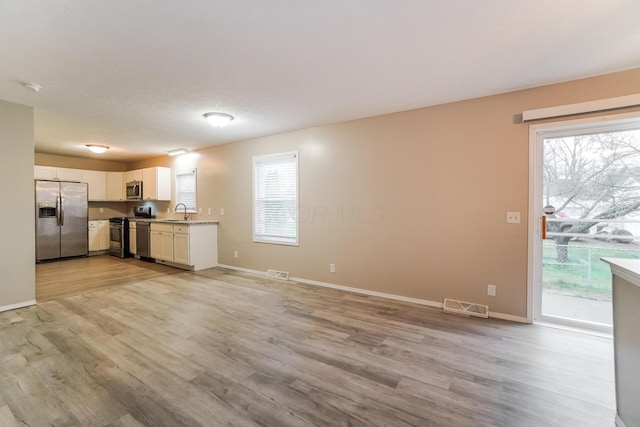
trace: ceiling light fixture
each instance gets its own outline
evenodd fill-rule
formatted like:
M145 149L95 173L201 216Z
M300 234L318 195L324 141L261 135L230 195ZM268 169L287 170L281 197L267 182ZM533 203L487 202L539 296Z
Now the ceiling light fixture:
M168 154L170 156L175 156L183 154L185 154L189 151L188 150L184 148L179 148L181 149L177 149L169 151Z
M41 86L35 83L25 82L21 82L21 83L25 88L30 90L34 92L39 92L41 88Z
M210 112L204 114L204 118L208 120L210 124L216 127L222 127L227 125L235 118L228 114L217 112Z
M97 154L101 154L105 152L110 148L102 145L88 144L85 146L92 152Z

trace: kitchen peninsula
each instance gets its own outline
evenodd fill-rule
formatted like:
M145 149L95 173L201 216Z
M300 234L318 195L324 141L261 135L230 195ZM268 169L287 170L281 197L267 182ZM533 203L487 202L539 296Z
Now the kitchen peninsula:
M602 260L610 265L613 277L613 304L616 402L617 409L616 422L617 427L630 426L640 426L640 408L637 403L640 395L640 384L638 380L640 376L640 335L637 330L640 322L640 260L632 259L602 258Z
M130 221L131 241L136 241L138 229L137 224L141 222L150 223L150 234L149 239L150 255L156 262L183 269L195 271L218 266L217 229L218 221L214 220L149 219L136 219ZM134 245L129 248L132 254L136 255L137 249Z

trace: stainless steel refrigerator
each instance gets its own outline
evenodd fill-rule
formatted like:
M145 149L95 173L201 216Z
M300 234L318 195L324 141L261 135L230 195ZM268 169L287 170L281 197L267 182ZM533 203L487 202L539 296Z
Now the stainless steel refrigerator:
M88 255L88 187L86 183L59 181L51 181L35 180L36 246L36 261L40 261L68 257Z

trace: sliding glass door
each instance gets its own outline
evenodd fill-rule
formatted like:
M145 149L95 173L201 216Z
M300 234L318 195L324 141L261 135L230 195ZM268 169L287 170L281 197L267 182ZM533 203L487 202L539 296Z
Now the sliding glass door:
M611 277L608 266L601 261L601 257L628 258L640 258L640 154L640 121L591 123L587 126L562 126L538 132L536 152L539 171L533 212L538 219L535 239L534 286L534 320L556 323L609 332L612 324Z

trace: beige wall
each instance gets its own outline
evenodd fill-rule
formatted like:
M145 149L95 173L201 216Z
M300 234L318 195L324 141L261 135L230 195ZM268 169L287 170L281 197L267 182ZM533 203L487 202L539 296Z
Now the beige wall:
M142 160L134 162L127 163L127 170L132 170L143 169L149 167L171 167L173 158L167 155L163 155L163 156Z
M446 297L487 304L491 311L526 317L528 173L528 124L513 124L515 115L525 110L599 99L640 92L640 68L626 72L377 117L329 125L204 149L171 160L173 168L198 167L198 205L220 220L220 263L256 270L276 269L289 271L292 276L369 290L440 302ZM298 149L300 153L300 247L293 247L252 243L252 156ZM522 224L506 224L506 211L521 211ZM486 296L487 283L497 285L497 297ZM156 165L159 157L135 167ZM336 273L329 273L329 263L336 263ZM225 209L225 216L219 216L220 207Z
M491 311L526 317L528 174L528 124L514 124L514 116L526 110L640 93L640 68L624 72L410 111L307 129L205 149L174 158L164 156L126 164L127 170L153 166L198 167L198 204L204 212L197 217L220 219L220 263L254 270L279 269L297 277L426 300L441 301L446 297L487 304ZM300 150L300 247L291 247L252 243L252 156L290 150ZM521 225L505 224L506 211L521 211ZM497 297L486 297L486 284L497 285ZM336 263L336 273L329 273L329 263ZM225 208L225 216L219 216L220 208ZM167 211L165 204L156 211Z
M0 221L3 225L2 242L0 246L0 271L2 275L0 282L0 310L29 303L35 299L35 245L33 166L34 162L33 141L33 111L31 107L0 101L0 148L2 152L0 159L0 181L2 181L2 204L0 204Z
M98 159L91 159L43 153L35 153L34 165L59 167L103 171L127 171L126 163L122 162L110 161Z

